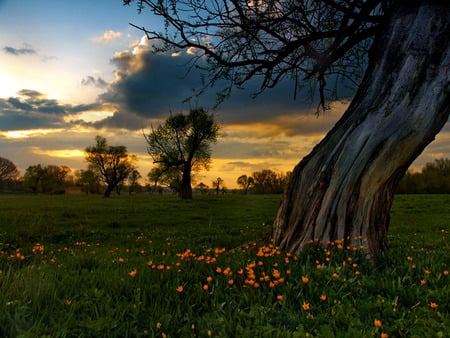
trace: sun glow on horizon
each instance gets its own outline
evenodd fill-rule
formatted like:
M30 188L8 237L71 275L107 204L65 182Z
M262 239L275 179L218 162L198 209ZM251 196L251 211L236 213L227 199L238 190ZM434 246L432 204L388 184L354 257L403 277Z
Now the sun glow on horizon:
M41 155L45 155L50 157L63 158L84 157L84 151L77 149L71 149L49 150L45 150L38 147L31 147L32 152L35 154Z
M2 136L6 138L7 139L22 139L31 137L42 136L47 135L53 133L58 133L62 131L64 129L33 129L29 130L18 130L4 131L0 132L0 136Z

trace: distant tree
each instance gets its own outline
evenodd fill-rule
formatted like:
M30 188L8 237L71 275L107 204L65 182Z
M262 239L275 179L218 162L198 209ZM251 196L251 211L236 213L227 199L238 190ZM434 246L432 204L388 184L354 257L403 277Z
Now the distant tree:
M104 192L104 197L110 197L111 192L120 184L126 180L131 173L135 170L135 157L128 154L127 148L124 146L108 146L106 138L97 135L96 140L96 145L85 148L85 156L86 160L89 164L89 169L95 172L102 180L106 184L106 188Z
M75 173L76 181L76 185L80 186L83 192L87 194L89 193L94 194L99 194L101 190L101 178L95 171L87 169L89 170L80 170Z
M148 180L153 183L153 191L159 190L163 187L167 187L178 194L180 191L182 176L182 172L179 168L174 166L172 167L166 167L160 164L156 164L147 175Z
M400 182L396 193L418 194L425 193L450 193L450 159L442 159L437 159L433 162L426 163L421 172L417 172L407 171L407 172Z
M207 194L209 189L209 186L206 184L202 182L198 183L200 184L197 184L196 188L200 190L201 194Z
M129 192L130 194L136 191L137 188L139 188L139 185L138 180L142 177L138 170L137 171L136 169L132 171L128 178L128 186Z
M265 170L255 172L252 174L253 184L253 189L255 193L262 194L280 194L284 191L289 175L285 175L282 173L278 173L272 170L268 169L263 169Z
M200 108L191 110L189 114L185 115L181 113L172 115L161 125L144 136L148 145L147 149L154 162L157 167L157 172L162 174L171 173L171 169L181 173L181 181L179 193L180 197L184 199L192 199L192 171L208 170L211 159L211 144L217 142L218 134L220 127L214 120L214 116Z
M241 175L237 180L237 184L243 189L246 194L250 188L254 185L254 181L253 177L249 177L246 175Z
M2 185L10 183L10 182L18 179L19 175L19 171L14 163L6 158L0 157L0 187L1 189Z
M216 191L217 196L221 190L224 191L226 189L224 185L224 180L222 178L218 177L215 181L212 182L212 186Z
M326 107L327 96L331 100L339 94L337 83L352 84L358 88L347 110L323 140L295 168L274 222L272 231L276 244L283 250L297 252L310 240L320 239L323 243L343 239L346 245L363 246L375 264L387 246L387 233L394 194L400 180L410 165L448 121L450 110L450 79L448 75L450 64L450 2L440 0L280 0L219 0L209 1L187 0L136 0L141 11L147 8L166 22L165 29L157 31L139 27L149 39L163 42L154 44L156 52L190 51L194 62L207 71L205 85L229 83L220 95L226 98L234 87L241 88L252 80L259 81L260 92L274 87L285 79L291 79L294 95L302 85L309 83L322 107ZM134 0L123 0L127 5Z
M30 190L34 193L64 193L66 186L66 178L71 169L66 166L60 166L52 165L44 166L40 164L29 166L26 170L23 183L25 188Z
M64 166L49 165L44 168L44 174L41 179L42 189L44 193L56 193L58 194L65 193L66 185L66 180L68 175L71 171L70 167Z

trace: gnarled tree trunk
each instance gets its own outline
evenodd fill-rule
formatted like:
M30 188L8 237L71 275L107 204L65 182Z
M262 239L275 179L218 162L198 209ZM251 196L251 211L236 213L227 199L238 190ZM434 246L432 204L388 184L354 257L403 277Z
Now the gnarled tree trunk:
M377 263L380 253L387 249L386 236L389 224L389 214L395 191L399 181L409 166L432 140L448 120L450 109L450 96L449 5L444 5L440 1L405 2L401 5L397 5L389 19L384 33L378 36L371 54L365 77L355 97L345 114L319 145L297 165L293 172L273 226L273 233L276 243L283 249L295 253L300 251L303 244L311 240L318 239L326 243L331 240L344 239L346 243L365 247L372 260Z

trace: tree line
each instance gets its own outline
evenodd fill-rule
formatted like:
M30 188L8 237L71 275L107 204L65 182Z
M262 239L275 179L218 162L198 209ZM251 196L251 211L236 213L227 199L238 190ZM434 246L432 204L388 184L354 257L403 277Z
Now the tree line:
M441 159L437 159L433 162L426 163L421 172L415 172L408 170L405 175L401 180L396 193L409 194L446 194L450 193L450 159L442 158Z

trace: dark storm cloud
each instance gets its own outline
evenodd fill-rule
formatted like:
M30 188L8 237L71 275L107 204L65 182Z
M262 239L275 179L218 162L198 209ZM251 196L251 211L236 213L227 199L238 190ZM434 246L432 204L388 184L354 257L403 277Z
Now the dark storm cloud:
M85 111L100 110L102 106L98 103L78 105L67 105L59 103L57 100L49 99L43 94L37 91L24 89L18 92L19 97L0 98L0 130L22 130L40 128L59 128L63 126L68 126L68 123L63 119L67 116Z
M136 55L130 52L122 52L111 61L116 67L117 81L111 85L110 90L100 96L101 101L117 104L121 112L131 112L143 118L152 118L164 116L171 110L176 111L187 108L181 102L194 94L192 89L201 85L199 73L194 71L189 72L186 64L190 59L183 57L172 57L164 55L156 55L149 53L141 53ZM211 106L213 102L207 97L201 105Z
M83 78L81 82L82 85L87 86L92 86L103 89L107 87L108 85L108 83L103 79L99 77L96 78L92 76L88 76L84 78Z
M28 55L37 54L37 51L32 48L28 46L23 48L16 48L9 46L4 46L3 49L4 52L11 55L19 56L24 55Z
M135 53L128 51L117 53L111 61L116 69L116 81L112 83L107 91L99 96L100 101L113 104L117 107L117 114L124 115L123 117L115 116L109 120L115 127L119 121L126 123L123 127L130 129L132 125L137 126L146 119L153 118L161 118L167 116L170 111L176 112L185 111L193 107L203 107L210 110L217 104L217 92L227 86L225 82L218 81L216 87L207 89L201 96L196 96L195 91L202 87L202 75L199 69L191 65L192 56L185 54L174 56L163 54L154 54L149 51L142 49ZM262 93L254 98L253 94L258 92L261 79L256 78L245 84L245 89L233 89L231 96L219 106L220 121L224 123L249 123L273 120L277 116L291 116L313 114L317 107L317 100L308 92L309 86L297 93L297 99L294 99L295 82L287 78L277 86ZM94 83L95 79L86 79L86 83ZM109 122L105 120L103 124Z

